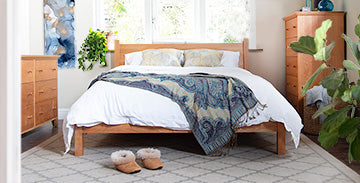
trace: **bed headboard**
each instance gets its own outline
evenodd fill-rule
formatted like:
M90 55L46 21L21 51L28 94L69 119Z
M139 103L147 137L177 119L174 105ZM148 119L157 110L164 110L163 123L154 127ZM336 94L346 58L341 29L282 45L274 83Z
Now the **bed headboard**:
M196 49L206 49L223 50L240 52L239 63L239 67L248 70L249 68L249 60L248 43L248 39L244 39L243 43L192 43L170 44L119 44L119 40L115 40L114 66L115 67L125 64L125 54L133 52L142 51L148 49L172 48L181 50Z

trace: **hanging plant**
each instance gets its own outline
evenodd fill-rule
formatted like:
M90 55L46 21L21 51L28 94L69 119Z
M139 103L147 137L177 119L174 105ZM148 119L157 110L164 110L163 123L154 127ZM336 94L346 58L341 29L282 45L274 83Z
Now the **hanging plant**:
M107 45L106 33L100 32L99 28L95 31L91 30L90 28L89 33L89 34L84 41L78 53L82 56L78 59L79 66L78 68L83 70L83 71L87 70L91 70L96 62L99 61L101 66L105 67L106 65L107 67L106 59ZM86 67L88 61L90 64Z

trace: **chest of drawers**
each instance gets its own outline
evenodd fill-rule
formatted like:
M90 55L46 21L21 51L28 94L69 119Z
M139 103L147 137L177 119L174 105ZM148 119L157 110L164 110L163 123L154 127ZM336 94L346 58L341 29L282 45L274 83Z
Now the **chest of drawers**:
M54 126L57 126L58 121L57 92L58 94L57 81L57 64L58 56L27 55L23 55L21 58L21 100L22 114L21 133L25 133L46 123L52 121Z
M313 57L309 55L294 52L289 46L291 42L296 41L302 36L310 35L311 36L315 36L316 29L320 27L323 21L330 19L332 20L332 25L327 34L328 45L333 41L335 41L335 46L331 54L331 59L327 62L336 68L342 67L342 63L345 58L345 48L344 41L341 36L345 30L344 18L345 12L315 12L296 12L282 19L285 21L285 42L286 46L285 50L286 88L286 97L291 104L296 108L301 116L303 115L304 101L301 95L302 88L308 80L321 64L319 61L314 61ZM329 74L330 70L322 72L315 81L313 85L319 85L322 78Z

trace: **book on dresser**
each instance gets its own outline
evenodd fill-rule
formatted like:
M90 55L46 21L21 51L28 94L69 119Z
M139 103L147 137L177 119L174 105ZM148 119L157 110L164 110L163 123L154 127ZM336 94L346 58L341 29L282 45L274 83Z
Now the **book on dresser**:
M336 12L326 12L312 11L310 12L295 12L283 18L285 22L285 46L286 84L286 97L291 104L295 107L301 116L303 116L304 104L304 99L301 95L302 88L308 80L321 64L319 61L314 61L313 57L309 55L294 52L289 46L291 42L296 41L302 36L310 35L311 36L315 36L316 29L320 27L323 21L330 19L332 20L332 26L327 33L328 44L335 40L335 46L332 51L330 60L327 62L338 68L342 67L342 63L345 58L345 44L342 35L345 31L345 13L340 11ZM320 85L321 78L323 78L331 72L329 69L320 74L314 82L313 86Z
M38 127L49 122L52 122L54 127L57 127L58 123L58 94L57 79L58 75L57 64L58 56L30 55L22 55L21 58L21 112L22 115L21 120L21 132L22 134Z

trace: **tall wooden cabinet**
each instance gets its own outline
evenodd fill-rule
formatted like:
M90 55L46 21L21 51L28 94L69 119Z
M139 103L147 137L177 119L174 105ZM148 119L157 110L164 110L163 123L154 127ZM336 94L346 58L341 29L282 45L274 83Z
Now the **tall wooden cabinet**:
M301 116L303 115L303 110L304 104L303 97L301 97L301 91L306 82L321 64L319 61L314 61L313 57L309 55L294 52L289 46L291 42L296 41L302 36L308 35L315 36L316 29L321 26L322 21L329 19L332 19L332 25L327 34L328 45L333 41L335 41L335 46L332 52L329 62L332 66L338 67L342 67L342 63L345 58L345 44L343 39L341 36L345 30L344 16L345 16L344 12L317 12L295 12L283 18L285 22L285 42L286 46L285 50L286 62L286 97L291 104L296 108ZM319 85L321 78L325 77L330 71L329 70L322 73L314 83L313 85Z
M58 93L57 84L57 64L58 56L26 55L21 56L21 97L22 115L21 132L25 133L46 123L52 121L54 126L57 126L58 120L57 93Z

